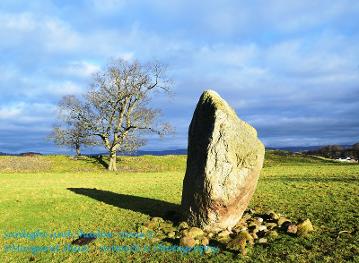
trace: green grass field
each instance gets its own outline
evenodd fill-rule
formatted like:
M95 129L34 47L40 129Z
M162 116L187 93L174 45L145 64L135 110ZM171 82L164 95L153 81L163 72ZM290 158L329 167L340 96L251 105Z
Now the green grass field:
M146 221L152 216L162 216L168 211L177 209L180 203L186 156L168 156L120 157L118 164L119 173L112 173L104 170L104 164L108 161L84 157L77 160L64 156L16 157L0 157L0 212L1 245L0 262L197 262L359 262L359 236L358 232L359 220L359 164L341 164L318 158L272 151L268 153L255 194L249 206L261 211L272 210L285 215L294 220L310 218L315 230L309 237L296 237L283 234L279 238L265 246L255 245L245 257L226 251L204 255L197 252L188 253L156 251L149 252L102 251L103 246L122 245L147 245L151 248L158 246L151 238L125 237L116 235L121 232L136 233L138 225ZM68 246L78 235L79 231L87 232L114 233L113 237L98 238L87 246ZM49 235L35 238L27 237L16 237L15 233L23 231L31 232L40 231ZM54 248L53 252L35 252L42 245L43 249ZM163 241L162 245L172 245ZM16 251L22 249L35 251Z

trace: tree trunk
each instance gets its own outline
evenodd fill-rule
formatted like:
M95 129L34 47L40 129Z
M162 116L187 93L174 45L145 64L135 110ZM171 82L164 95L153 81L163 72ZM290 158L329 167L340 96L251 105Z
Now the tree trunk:
M75 149L76 151L76 157L80 156L81 155L80 146L81 145L76 145Z
M110 151L110 156L108 157L110 157L108 169L110 171L117 171L116 162L117 155L116 151Z

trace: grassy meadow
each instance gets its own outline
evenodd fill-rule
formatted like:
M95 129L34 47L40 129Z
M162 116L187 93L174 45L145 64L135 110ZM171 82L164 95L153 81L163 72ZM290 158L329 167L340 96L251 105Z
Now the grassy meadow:
M338 163L320 158L277 151L269 151L250 207L260 211L273 210L295 220L310 218L314 226L314 232L306 237L299 237L282 234L275 240L266 245L255 245L245 257L228 251L203 255L198 252L184 253L164 251L138 252L118 251L112 252L103 250L104 246L147 245L151 248L158 244L150 237L124 236L119 233L136 233L138 225L155 216L164 216L167 211L177 211L181 200L182 182L185 170L186 156L166 156L118 157L118 172L107 172L104 167L106 159L83 157L77 160L67 156L0 157L0 241L1 247L0 262L175 262L359 262L359 165ZM86 246L71 246L71 242L82 232L113 233L112 237L100 237ZM16 233L37 231L38 236L16 236ZM42 247L53 251L28 251L34 247ZM172 245L163 241L162 245Z

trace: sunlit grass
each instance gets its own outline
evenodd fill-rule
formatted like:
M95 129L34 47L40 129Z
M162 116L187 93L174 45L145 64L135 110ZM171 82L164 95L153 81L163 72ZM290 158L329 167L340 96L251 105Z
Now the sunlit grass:
M4 244L15 244L31 246L38 245L59 245L63 247L76 238L79 230L90 232L99 231L117 233L121 231L137 232L137 225L154 215L162 216L169 210L177 209L181 199L182 182L185 168L185 156L143 157L122 157L119 163L119 173L108 173L99 162L92 158L74 160L64 156L43 156L36 159L21 159L22 157L12 157L14 162L26 162L32 164L28 166L23 163L15 169L4 156L0 158L0 213L1 245L0 262L27 262L31 259L37 262L126 262L130 261L147 262L225 262L232 261L255 262L338 262L358 260L358 229L359 221L357 208L359 203L359 165L351 165L337 164L315 158L270 153L267 157L266 163L261 175L257 189L250 206L264 211L270 209L286 215L294 220L310 218L316 230L307 238L284 235L267 246L256 245L245 258L225 251L215 255L201 255L197 253L186 255L176 252L131 253L127 252L100 252L100 246L105 245L154 244L148 239L124 238L99 238L89 244L89 252L62 252L52 253L44 252L33 255L29 252L4 252ZM22 230L33 231L40 230L50 233L71 231L72 237L27 239L23 238L5 238L3 234Z

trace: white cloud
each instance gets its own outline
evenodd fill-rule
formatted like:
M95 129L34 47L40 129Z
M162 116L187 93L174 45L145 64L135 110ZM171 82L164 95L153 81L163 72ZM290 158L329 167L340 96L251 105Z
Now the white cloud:
M206 27L213 32L225 35L230 35L237 32L241 32L245 30L250 19L248 16L249 14L246 12L245 7L239 8L234 7L229 5L217 4L212 6L212 12L206 12L204 16L203 22Z
M101 68L98 64L85 61L73 61L64 66L59 66L59 68L55 69L54 68L55 73L59 73L65 77L73 77L88 78L92 75L100 70Z
M75 50L81 47L81 38L76 31L73 30L69 24L60 19L52 17L36 15L31 13L0 13L0 22L1 26L0 31L0 37L2 40L0 47L3 46L12 48L17 45L26 45L32 48L43 49L47 50L49 52L59 52Z
M22 96L22 101L28 101L26 100L37 101L42 101L47 98L48 99L60 98L65 95L77 95L81 94L86 87L72 81L67 80L61 81L53 81L46 79L38 79L24 78L22 83L26 85L19 92L17 90L18 96Z
M12 119L16 117L19 117L22 111L22 109L21 105L11 105L13 106L3 107L5 106L0 107L0 120L3 120Z
M39 26L43 32L41 33L45 35L45 47L50 51L67 51L76 50L81 47L81 38L78 33L73 30L70 25L58 19L52 19L46 18Z
M0 107L0 121L9 121L15 123L29 124L43 121L48 120L54 113L56 109L55 105L47 103L39 103L21 102L13 103L8 105L4 105Z
M4 13L0 13L0 24L2 28L2 30L14 30L20 32L28 32L33 31L36 27L36 21L34 21L33 17L30 13L10 14Z
M39 93L46 92L49 94L61 96L66 95L77 95L82 93L84 89L85 88L71 81L63 81L65 82L53 83L49 84L48 86L38 90Z
M274 0L271 4L262 6L260 13L265 19L262 19L276 28L285 32L292 32L297 30L301 31L301 30L321 25L325 25L338 19L340 20L346 15L359 10L359 3L348 0L331 1L329 2L324 0L314 1L307 0L299 1L293 1L289 2L284 0Z
M258 48L255 44L251 43L252 44L234 45L223 44L208 46L204 46L200 48L199 52L194 53L195 59L202 63L206 64L206 62L210 63L215 66L221 64L228 66L235 67L239 67L250 64L257 59L258 53L259 52Z

